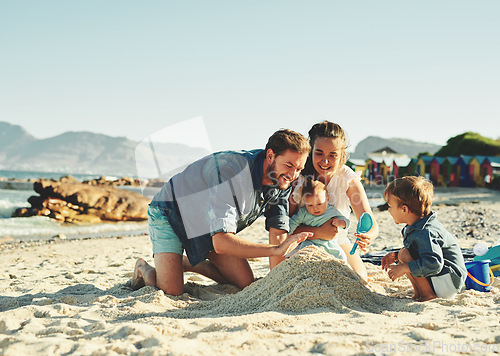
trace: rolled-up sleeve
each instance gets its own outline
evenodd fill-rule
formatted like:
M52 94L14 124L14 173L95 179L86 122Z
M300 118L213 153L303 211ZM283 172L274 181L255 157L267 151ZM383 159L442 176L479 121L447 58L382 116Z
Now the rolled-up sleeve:
M289 213L288 198L291 190L288 190L282 193L281 193L276 202L271 203L269 207L264 214L266 221L265 227L268 232L272 228L288 232L290 231L289 222Z
M416 244L420 257L419 259L408 263L409 269L414 277L429 277L438 274L444 266L444 260L440 243L440 240L438 236L434 236L431 232L425 230L414 233L407 238L404 244L406 248L410 248L411 244Z

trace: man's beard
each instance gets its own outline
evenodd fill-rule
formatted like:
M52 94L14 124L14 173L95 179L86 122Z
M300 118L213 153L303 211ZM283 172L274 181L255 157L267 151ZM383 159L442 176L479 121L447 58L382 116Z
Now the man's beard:
M273 187L277 187L282 190L285 190L290 186L291 180L289 176L282 174L278 176L276 172L275 165L276 167L276 162L273 162L272 164L268 166L266 173L267 177L273 182L272 185ZM286 183L282 184L280 184L280 177L285 177L289 179Z

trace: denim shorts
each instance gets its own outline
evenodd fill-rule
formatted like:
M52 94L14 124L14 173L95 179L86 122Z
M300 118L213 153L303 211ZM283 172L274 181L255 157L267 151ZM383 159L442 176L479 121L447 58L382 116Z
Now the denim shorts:
M157 253L175 253L181 255L183 254L183 247L178 237L173 230L167 218L159 208L150 206L148 210L148 221L150 237L153 247L153 256Z

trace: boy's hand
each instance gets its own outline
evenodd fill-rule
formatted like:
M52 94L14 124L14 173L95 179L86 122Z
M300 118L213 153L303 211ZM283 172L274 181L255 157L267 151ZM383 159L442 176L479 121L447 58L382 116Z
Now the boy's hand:
M396 255L397 257L396 252L391 252L382 258L381 262L381 266L383 270L387 270L387 268L397 260Z
M406 275L404 274L410 273L409 267L407 263L402 263L404 264L391 265L387 267L388 273L388 275L393 281L400 277Z

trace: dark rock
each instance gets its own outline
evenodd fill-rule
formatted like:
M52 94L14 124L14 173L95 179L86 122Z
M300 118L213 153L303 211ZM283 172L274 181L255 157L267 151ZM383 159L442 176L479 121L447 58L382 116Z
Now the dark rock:
M73 182L72 178L66 178L64 182L48 180L39 180L34 183L34 190L41 195L30 197L28 201L33 207L29 209L16 209L16 216L31 216L35 215L48 216L61 222L82 223L96 223L104 221L139 221L147 219L147 210L150 200L138 193L116 188L112 186L94 185Z

